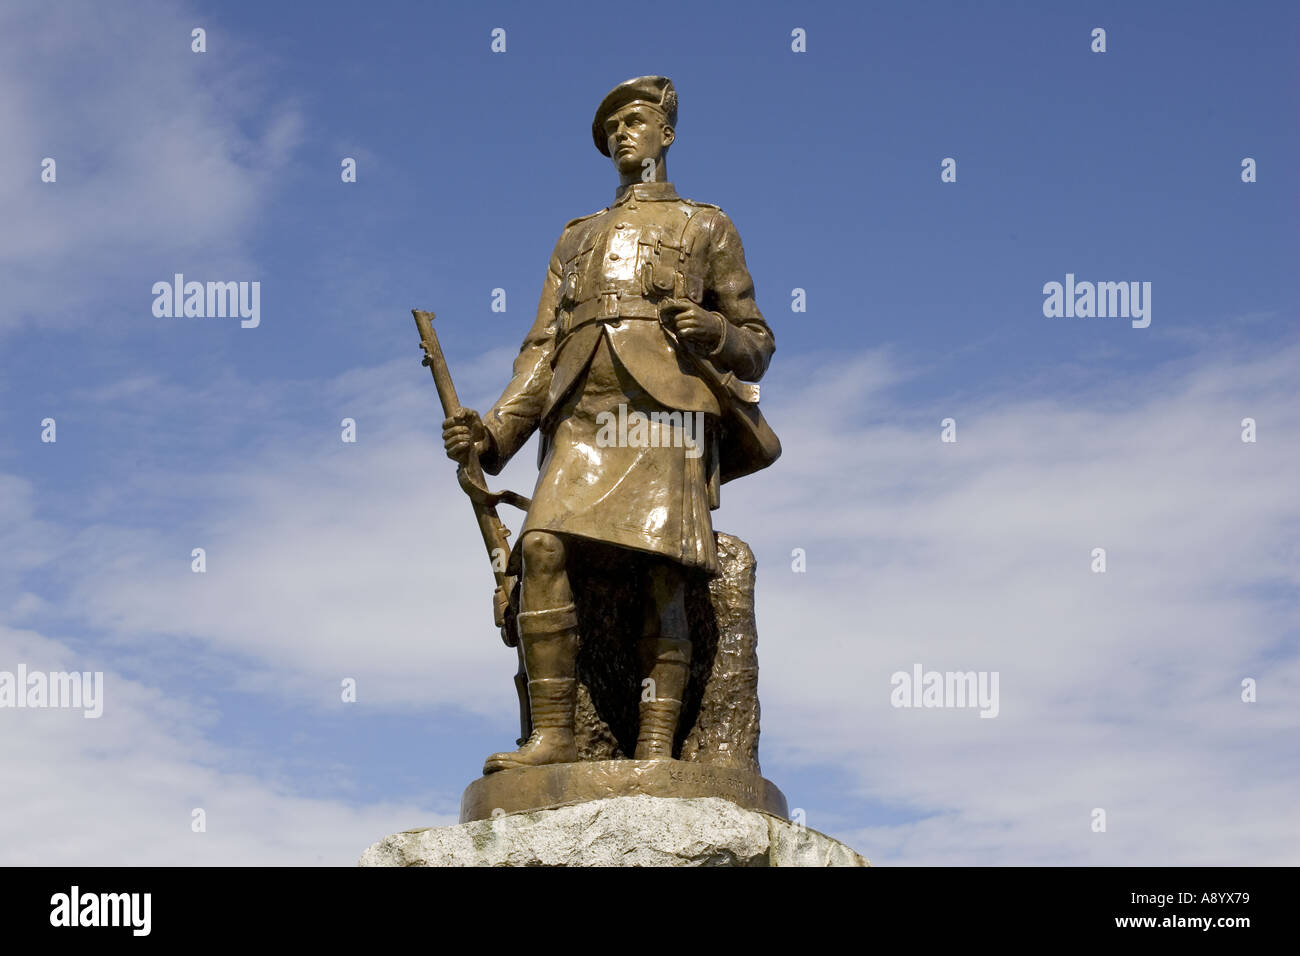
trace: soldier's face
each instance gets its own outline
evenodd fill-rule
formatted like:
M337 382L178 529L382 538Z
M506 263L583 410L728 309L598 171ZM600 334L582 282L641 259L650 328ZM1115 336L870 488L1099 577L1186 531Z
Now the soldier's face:
M605 121L604 128L607 138L607 146L612 160L620 173L636 173L644 169L646 160L657 161L661 154L673 142L674 134L663 113L647 104L633 103L610 115Z

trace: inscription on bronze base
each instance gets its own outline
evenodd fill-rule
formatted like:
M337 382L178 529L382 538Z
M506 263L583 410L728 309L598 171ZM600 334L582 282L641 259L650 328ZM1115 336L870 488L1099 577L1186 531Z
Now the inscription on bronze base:
M466 789L461 800L460 823L489 819L498 811L510 813L553 808L607 798L639 794L672 798L720 797L745 808L788 819L788 806L785 796L772 782L751 771L669 759L588 761L506 769L479 778Z

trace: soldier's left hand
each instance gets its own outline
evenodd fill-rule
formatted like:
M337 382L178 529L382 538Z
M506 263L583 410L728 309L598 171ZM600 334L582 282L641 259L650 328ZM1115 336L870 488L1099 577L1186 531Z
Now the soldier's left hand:
M722 339L724 318L715 313L704 310L688 300L672 298L665 301L661 306L661 318L668 327L674 329L678 338L704 352L712 351Z

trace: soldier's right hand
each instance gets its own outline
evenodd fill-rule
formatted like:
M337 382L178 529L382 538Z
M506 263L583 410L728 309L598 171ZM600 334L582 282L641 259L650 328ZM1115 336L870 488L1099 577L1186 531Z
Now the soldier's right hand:
M472 449L483 455L490 448L490 439L478 413L471 409L462 408L454 415L443 422L443 434L445 450L449 458L463 465L468 461Z

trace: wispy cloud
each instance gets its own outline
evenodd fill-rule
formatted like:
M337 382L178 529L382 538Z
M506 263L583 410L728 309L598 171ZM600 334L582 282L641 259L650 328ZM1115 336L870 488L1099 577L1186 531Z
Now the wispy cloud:
M1300 860L1296 734L1300 678L1296 639L1300 445L1293 423L1300 347L1263 355L1216 353L1138 378L1106 377L1063 398L1012 391L921 404L898 397L912 373L878 352L823 362L814 384L793 364L766 384L764 400L787 450L774 469L726 488L715 525L751 540L758 554L765 755L789 775L777 780L814 827L845 838L880 863L1256 863ZM320 687L357 676L375 708L498 716L512 662L490 632L486 559L437 437L439 416L431 387L412 361L284 387L271 396L281 413L254 447L195 471L112 476L117 496L167 488L186 516L179 525L115 522L78 528L73 516L44 516L29 497L9 514L24 540L39 519L59 526L33 560L74 571L64 592L29 600L25 620L34 628L56 603L65 629L101 633L138 656L180 635L220 658L240 661L222 679L303 710L319 706ZM986 721L971 711L896 710L889 705L890 674L912 667L1000 672L1000 716ZM177 385L137 381L105 394L121 410ZM534 468L525 449L502 481L527 493ZM843 793L803 785L797 768L838 773ZM360 441L344 445L335 426L342 414L357 418ZM225 399L257 406L269 396L232 387ZM190 573L190 547L207 548L208 573ZM958 443L939 442L939 419L956 418ZM1259 443L1240 442L1240 419L1257 419ZM867 827L872 806L906 822ZM1259 681L1259 703L1242 703L1240 682ZM1107 549L1107 573L1090 571L1093 548ZM1092 809L1107 810L1108 832L1091 832ZM791 549L806 550L807 573L791 570ZM478 384L466 396L481 406L490 394ZM184 713L173 724L202 726Z
M254 758L246 751L217 745L210 732L218 713L106 668L103 717L87 721L78 710L0 709L0 757L7 769L0 829L0 863L7 865L352 865L367 845L396 830L416 825L445 825L456 820L403 800L352 806L339 800L300 794L289 782L251 769ZM0 669L22 662L31 670L79 670L104 666L98 654L75 653L67 644L35 632L0 626ZM194 831L195 809L203 811L203 832Z
M0 234L0 283L6 291L0 314L0 334L30 323L47 328L69 328L100 319L119 288L133 289L147 307L150 284L185 269L209 269L236 274L248 271L249 233L300 138L303 119L292 102L273 94L243 40L223 34L204 55L190 52L190 32L197 18L176 5L150 2L115 8L86 1L60 4L6 4L0 16L0 185L7 226ZM57 182L41 182L41 163L46 156L56 161Z

